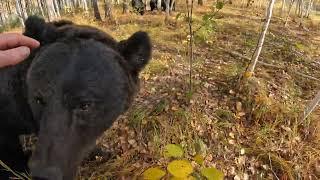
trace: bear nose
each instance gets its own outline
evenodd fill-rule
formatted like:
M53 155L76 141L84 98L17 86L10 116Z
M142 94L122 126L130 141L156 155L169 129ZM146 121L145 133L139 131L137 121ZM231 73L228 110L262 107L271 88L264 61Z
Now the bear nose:
M32 180L49 180L46 178L40 177L32 176Z
M34 167L30 167L31 171L32 180L63 180L62 176L63 178L62 172L59 168L55 167L40 167L32 166Z

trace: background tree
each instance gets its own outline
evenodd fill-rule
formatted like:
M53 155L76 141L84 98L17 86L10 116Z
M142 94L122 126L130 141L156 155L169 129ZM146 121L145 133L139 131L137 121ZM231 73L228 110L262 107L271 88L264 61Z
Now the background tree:
M307 107L305 108L302 120L305 120L316 108L319 105L320 101L320 90L317 94Z
M16 11L19 18L23 27L25 26L24 24L25 18L26 20L26 15L24 13L22 5L21 0L15 0L16 4L15 2L16 6Z
M122 8L123 12L122 10L123 14L129 13L129 5L128 1L130 0L123 0L123 10Z
M112 7L111 0L106 0L104 1L105 5L105 18L109 20L109 21L113 20L112 11Z
M102 21L102 20L98 6L98 4L97 0L92 0L93 9L94 11L94 15L96 20Z
M246 73L249 78L253 73L255 69L256 65L258 61L259 56L261 52L265 37L267 31L269 26L272 15L273 8L274 6L275 0L270 0L269 6L268 8L265 22L263 26L261 34L254 53L251 59L251 63L249 65Z

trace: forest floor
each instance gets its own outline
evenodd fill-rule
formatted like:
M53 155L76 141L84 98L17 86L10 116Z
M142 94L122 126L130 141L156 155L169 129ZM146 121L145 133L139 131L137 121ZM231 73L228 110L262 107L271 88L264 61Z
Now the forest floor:
M141 175L147 168L156 166L165 169L170 159L163 157L163 148L168 144L179 144L185 151L184 158L191 160L198 153L204 157L204 166L214 166L222 171L226 178L245 179L320 179L320 136L319 111L305 121L301 121L301 115L305 106L320 88L320 24L314 20L306 20L303 27L298 26L299 19L291 19L286 29L278 15L273 17L260 58L266 65L259 64L254 77L239 86L239 77L244 73L248 60L238 55L251 57L256 45L264 16L264 11L248 10L227 6L217 14L214 32L208 32L202 28L195 35L194 59L192 76L194 89L189 93L189 65L187 53L188 26L185 20L174 17L164 24L164 13L148 13L144 16L132 15L122 15L116 12L117 26L85 21L83 17L71 17L72 20L80 23L96 25L120 40L139 30L147 31L153 40L153 58L141 75L141 90L131 110L116 122L111 130L107 131L98 143L111 155L107 158L97 156L96 161L86 162L80 170L80 177L95 179L101 177L132 179ZM209 6L194 8L194 29L198 28L202 21L202 16L211 11ZM300 73L314 77L313 79L302 77Z
M238 55L251 57L256 45L264 16L264 11L248 10L227 6L217 14L215 28L211 33L201 29L195 34L194 59L192 76L193 82L193 91L189 92L189 65L187 53L188 26L183 18L176 18L177 13L164 24L164 13L148 13L144 16L132 15L123 15L116 11L117 24L103 24L86 20L78 15L69 18L77 23L94 25L104 30L120 40L128 37L136 31L143 30L149 33L153 42L153 58L141 75L141 90L134 104L128 113L119 119L110 130L105 133L98 143L110 156L97 156L96 160L85 162L79 171L81 179L96 179L102 177L129 179L137 178L148 168L157 166L165 169L170 159L163 157L163 148L168 144L178 144L185 150L184 158L191 160L198 153L204 157L204 166L214 166L223 172L226 178L245 179L320 179L320 136L319 111L305 121L301 121L301 115L305 106L320 88L320 24L314 20L305 20L304 27L299 27L299 19L291 19L286 29L278 15L272 18L260 59L265 65L259 64L253 78L239 86L239 77L244 73L248 60ZM197 29L202 21L202 16L210 12L210 6L195 7L193 29ZM314 77L313 79L303 77L300 73ZM196 169L200 167L194 164Z
M90 20L87 15L69 15L65 17L77 23L95 26L109 33L118 40L125 39L138 30L148 31L153 43L153 53L152 60L141 75L141 89L131 109L115 123L112 128L106 132L97 143L109 156L96 156L95 160L84 162L79 171L80 179L99 179L104 176L113 179L136 179L148 168L156 166L165 169L170 159L163 157L163 148L168 144L179 144L184 150L184 158L192 161L195 154L201 154L204 158L204 166L213 166L222 171L227 179L320 179L320 136L319 111L303 122L300 118L304 108L320 88L320 21L307 19L304 22L304 27L299 27L299 19L290 19L289 25L285 28L280 17L276 14L271 21L260 59L264 64L258 64L254 77L239 85L239 78L243 73L249 61L241 56L250 58L256 46L265 12L252 9L247 10L227 5L216 16L214 31L208 32L202 28L195 35L194 58L192 74L193 91L189 92L189 62L187 54L188 36L188 25L182 17L176 19L177 12L165 24L163 12L149 12L143 16L131 14L122 16L120 7L115 9L116 23L101 23ZM198 28L202 21L202 16L210 12L210 5L201 7L196 6L194 12L194 29ZM312 77L304 77L301 73ZM200 167L194 163L195 169Z

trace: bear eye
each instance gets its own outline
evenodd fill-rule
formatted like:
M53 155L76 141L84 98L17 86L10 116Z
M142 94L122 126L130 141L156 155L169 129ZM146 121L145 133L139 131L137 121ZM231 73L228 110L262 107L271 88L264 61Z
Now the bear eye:
M84 102L86 103L82 103L79 105L79 109L82 111L88 111L92 105L90 102Z
M45 105L45 100L44 102L43 98L39 97L35 97L35 102L40 105Z

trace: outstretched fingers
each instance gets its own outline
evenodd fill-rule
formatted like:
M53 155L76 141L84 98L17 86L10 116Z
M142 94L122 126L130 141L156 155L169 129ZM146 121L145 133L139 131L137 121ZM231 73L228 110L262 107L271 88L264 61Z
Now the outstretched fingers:
M26 36L21 35L23 34L13 33L6 33L4 34L0 34L0 50L7 50L13 48L15 48L21 46L25 46L31 49L37 48L40 44L39 42L33 39Z

